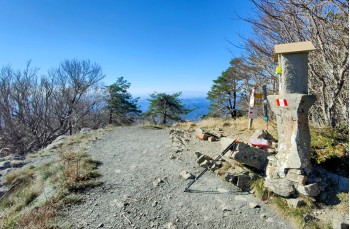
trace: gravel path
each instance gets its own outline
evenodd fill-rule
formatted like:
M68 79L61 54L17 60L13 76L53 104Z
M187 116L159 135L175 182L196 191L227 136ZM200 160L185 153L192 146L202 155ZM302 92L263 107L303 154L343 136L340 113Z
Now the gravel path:
M106 133L103 140L97 142L90 148L89 153L103 163L100 168L103 175L104 185L88 192L80 204L67 207L62 212L64 222L60 223L64 227L71 224L73 228L180 228L260 228L279 229L293 227L265 205L246 192L241 192L234 186L217 178L214 173L208 172L190 188L197 191L193 193L184 192L184 188L188 182L178 175L184 170L198 175L201 170L195 163L194 152L200 150L220 149L216 143L201 142L189 136L182 137L177 143L169 139L169 129L146 129L138 127L122 127ZM250 208L249 203L257 203L259 208ZM181 148L182 152L175 153L175 150ZM229 192L223 193L219 190L228 190Z

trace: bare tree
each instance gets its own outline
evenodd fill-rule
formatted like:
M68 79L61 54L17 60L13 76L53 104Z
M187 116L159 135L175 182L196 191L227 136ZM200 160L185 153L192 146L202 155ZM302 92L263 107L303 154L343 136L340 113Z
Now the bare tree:
M265 0L251 0L256 7L257 11L255 17L246 18L242 19L252 24L256 36L245 39L245 45L250 55L259 57L259 61L253 64L265 67L266 71L264 77L273 75L273 71L274 67L272 63L273 47L276 44L311 40L318 50L310 54L309 59L309 87L311 93L316 94L318 99L311 111L312 119L326 125L333 127L337 125L348 121L348 97L349 47L348 1L336 0L330 0L326 1L320 0L277 0L273 1Z
M13 150L23 154L40 148L48 144L57 137L68 132L72 133L82 126L79 123L86 118L97 105L102 100L94 100L98 97L87 96L103 77L102 71L101 67L96 64L91 64L90 61L66 60L57 69L51 70L48 76L38 77L38 68L32 68L29 61L24 71L15 71L10 66L2 67L0 73L0 144L4 144L8 146Z

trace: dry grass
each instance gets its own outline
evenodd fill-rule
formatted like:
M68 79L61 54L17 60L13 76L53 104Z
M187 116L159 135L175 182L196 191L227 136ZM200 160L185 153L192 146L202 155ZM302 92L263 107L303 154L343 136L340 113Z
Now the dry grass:
M210 131L216 129L221 129L224 135L230 137L237 138L241 141L245 142L249 142L250 136L257 130L262 129L266 130L266 123L262 117L254 120L253 124L251 129L248 129L248 117L239 117L241 118L233 119L211 118L204 119L196 123L192 122L183 122L174 124L172 127L192 131L201 128L206 131ZM268 131L274 138L278 139L277 127L275 121L269 121Z

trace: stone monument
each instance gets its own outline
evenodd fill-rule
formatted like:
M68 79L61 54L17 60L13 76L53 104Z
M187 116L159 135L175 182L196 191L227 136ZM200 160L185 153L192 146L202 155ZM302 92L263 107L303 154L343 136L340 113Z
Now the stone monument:
M282 69L282 73L279 77L279 94L267 96L272 111L276 114L278 131L278 153L274 156L270 156L266 171L265 187L282 196L288 197L295 193L295 190L302 194L310 196L316 196L320 193L317 184L309 182L308 178L311 173L312 169L309 152L310 144L310 134L308 122L308 110L314 103L317 97L308 94L308 52L315 50L315 48L309 40L308 42L301 42L286 44L275 45L274 50L275 55L274 58L278 62Z

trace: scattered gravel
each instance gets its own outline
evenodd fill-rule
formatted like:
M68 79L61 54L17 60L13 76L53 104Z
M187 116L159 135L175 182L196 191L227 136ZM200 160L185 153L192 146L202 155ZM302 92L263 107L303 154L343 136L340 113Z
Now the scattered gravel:
M192 180L186 180L179 175L183 170L196 175L203 170L196 165L196 151L209 155L219 155L220 147L218 142L206 142L195 139L189 133L177 134L173 131L171 135L169 129L147 129L139 127L120 127L104 135L104 139L93 144L89 151L92 157L101 161L100 171L103 175L104 185L87 192L80 204L67 207L61 211L60 226L76 228L193 228L267 228L271 229L292 228L290 224L277 215L274 211L247 192L242 192L230 183L218 179L214 173L208 172L197 181L191 188L193 192L184 192L184 188ZM253 207L249 203L254 203L260 207Z

